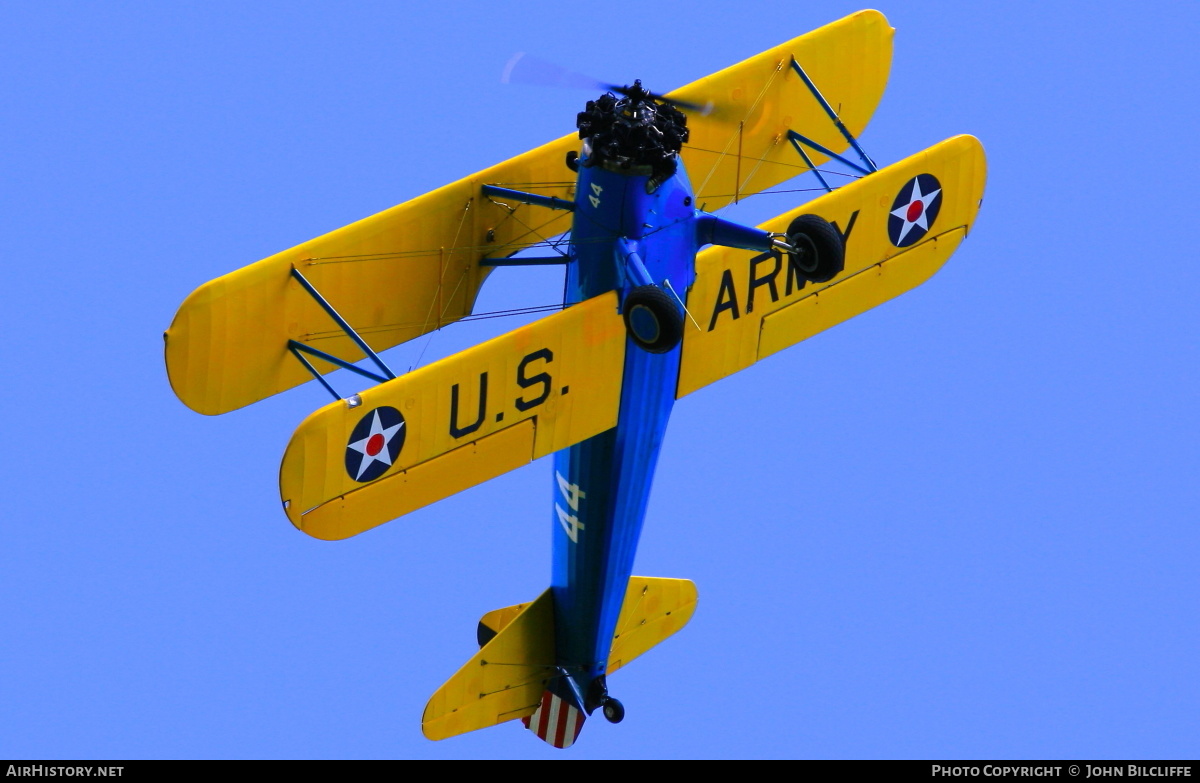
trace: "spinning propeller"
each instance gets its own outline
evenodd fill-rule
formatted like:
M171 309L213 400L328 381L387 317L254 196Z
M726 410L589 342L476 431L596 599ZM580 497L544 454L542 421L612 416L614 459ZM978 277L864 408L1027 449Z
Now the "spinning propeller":
M604 91L625 97L643 97L703 116L707 116L712 113L714 106L711 101L701 104L675 99L645 90L638 81L632 86L606 83L521 51L515 55L507 62L501 77L501 82L565 88Z

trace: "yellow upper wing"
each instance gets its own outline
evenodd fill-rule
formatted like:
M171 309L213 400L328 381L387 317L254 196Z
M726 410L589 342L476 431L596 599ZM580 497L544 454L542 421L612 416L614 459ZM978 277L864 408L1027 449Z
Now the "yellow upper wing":
M688 309L699 325L685 330L677 395L681 397L919 285L937 271L965 237L977 213L986 181L986 161L980 141L965 134L945 141L759 226L768 231L783 232L797 215L811 212L833 222L845 238L845 270L831 281L820 284L805 283L793 273L785 257L720 247L709 248L696 257L696 278L687 298ZM889 225L910 182L921 174L933 176L939 192L926 198L926 233L914 242L896 232L904 223Z
M172 387L183 402L200 413L217 414L233 410L310 380L311 376L287 351L288 340L300 341L351 362L363 354L289 274L295 266L375 351L384 350L468 315L489 268L478 265L481 258L507 256L527 245L569 230L570 214L535 206L499 203L480 194L482 184L506 185L568 200L573 197L574 177L564 164L566 153L579 145L574 133L493 167L204 284L186 299L166 333L166 363ZM882 95L890 67L892 30L880 13L866 10L814 31L671 93L684 100L713 101L720 109L712 115L691 117L691 141L682 154L699 192L698 202L712 210L804 171L786 139L786 130L795 129L838 152L848 146L789 64L794 55L856 135L862 130ZM318 371L329 372L334 366L314 359Z
M806 72L853 136L860 135L877 107L887 83L891 65L893 30L879 11L861 11L782 44L742 62L670 93L670 97L701 104L711 102L715 110L708 117L689 117L690 140L681 153L695 189L697 205L710 211L774 186L808 170L787 139L788 130L796 131L839 154L850 146L790 64L793 57ZM829 158L806 149L816 166Z
M610 292L361 393L355 408L345 401L333 402L310 415L295 432L285 452L280 471L281 498L289 519L300 529L316 538L341 540L614 427L617 423L626 335L614 292Z
M166 363L172 387L183 402L200 413L216 414L234 410L313 378L286 350L290 338L352 362L364 356L290 274L294 265L377 352L457 320L471 311L478 291L489 270L478 263L485 256L508 256L527 243L562 233L569 228L569 213L513 204L513 213L479 194L482 184L559 182L538 187L538 193L570 199L574 187L563 161L575 143L567 136L486 170L220 277L198 288L182 304L166 334ZM327 372L337 368L317 360L318 369Z

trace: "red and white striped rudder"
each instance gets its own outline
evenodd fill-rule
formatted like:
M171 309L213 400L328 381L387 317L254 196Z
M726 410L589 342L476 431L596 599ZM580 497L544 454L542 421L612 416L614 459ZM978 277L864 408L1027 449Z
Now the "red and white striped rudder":
M578 736L586 718L585 714L569 701L558 696L550 690L546 690L536 711L530 716L521 719L524 725L544 741L559 749L570 747Z

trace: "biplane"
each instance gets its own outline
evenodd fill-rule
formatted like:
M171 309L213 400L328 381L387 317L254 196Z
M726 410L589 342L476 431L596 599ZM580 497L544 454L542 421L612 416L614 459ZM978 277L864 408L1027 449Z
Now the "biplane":
M597 707L609 722L620 722L625 707L609 693L607 677L687 624L698 600L692 581L631 575L664 429L676 400L914 288L934 274L967 236L981 202L987 169L981 144L971 136L954 137L880 169L857 141L883 95L890 69L893 31L882 13L863 10L663 96L641 86L612 86L577 115L577 131L505 162L211 281L188 296L165 335L167 372L177 397L200 414L223 414L314 379L335 398L300 424L283 454L279 483L284 512L297 529L320 539L345 539L545 456L554 455L549 525L554 545L550 587L533 601L491 611L477 623L478 652L431 696L421 722L425 736L436 740L516 719L554 747L568 748ZM562 265L567 279L562 310L402 376L392 372L379 353L471 315L481 285L496 268L532 264ZM755 228L723 219L715 211L802 174L817 180L824 194ZM370 387L343 397L324 376L342 367L368 379ZM831 187L826 165L848 169L847 185Z

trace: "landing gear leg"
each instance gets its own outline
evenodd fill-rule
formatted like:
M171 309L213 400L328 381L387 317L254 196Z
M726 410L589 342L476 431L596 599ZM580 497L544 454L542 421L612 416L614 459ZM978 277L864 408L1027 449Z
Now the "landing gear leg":
M597 707L601 708L604 717L611 723L619 723L624 718L625 710L622 703L608 694L605 676L601 675L594 680L589 687L586 702L586 707L589 714Z

